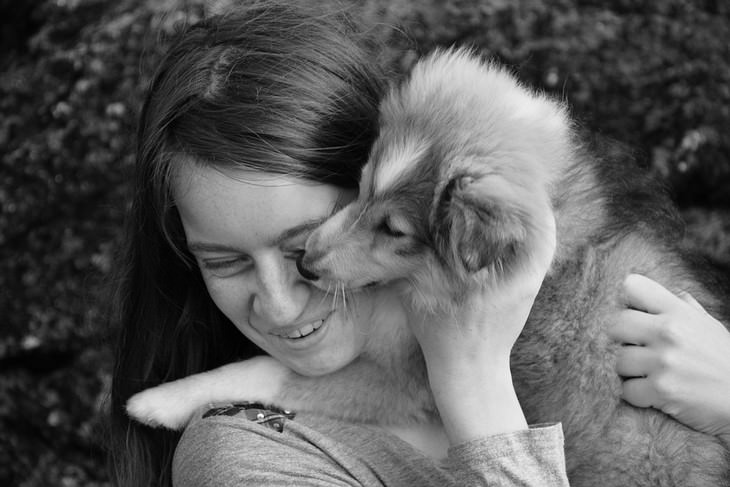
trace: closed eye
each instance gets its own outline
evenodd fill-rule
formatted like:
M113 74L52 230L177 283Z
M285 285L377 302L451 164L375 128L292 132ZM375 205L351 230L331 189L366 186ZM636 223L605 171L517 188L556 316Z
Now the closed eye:
M394 238L405 237L409 235L402 229L395 225L392 218L386 217L380 223L376 230L387 235Z
M286 258L296 261L297 260L304 255L305 252L303 248L295 248L297 249L292 249L285 252L284 254Z
M218 277L227 277L238 273L247 269L251 266L251 259L247 256L237 256L235 257L199 259L203 268L212 274Z

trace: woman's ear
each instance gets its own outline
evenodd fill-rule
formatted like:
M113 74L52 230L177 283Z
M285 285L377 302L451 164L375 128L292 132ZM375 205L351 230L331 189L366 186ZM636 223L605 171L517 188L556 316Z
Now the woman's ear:
M528 236L528 222L530 218L521 204L512 184L498 174L477 175L461 174L449 180L437 201L434 221L432 223L436 252L446 265L455 270L460 269L472 274L489 266L498 275L506 273L516 264L521 250Z

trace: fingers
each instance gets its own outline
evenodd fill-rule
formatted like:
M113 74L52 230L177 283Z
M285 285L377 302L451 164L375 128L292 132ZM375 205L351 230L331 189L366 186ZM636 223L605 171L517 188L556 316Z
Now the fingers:
M626 309L617 313L616 318L612 326L608 328L607 333L610 338L616 341L624 344L641 345L645 345L653 341L656 337L658 325L654 316L643 312L632 309Z
M676 307L678 302L680 302L679 298L660 284L644 276L637 274L631 274L624 279L624 290L627 302L626 304L631 308L653 314L659 314Z
M548 211L542 223L540 239L540 244L537 249L535 257L535 263L537 267L537 272L543 275L547 272L553 259L557 243L556 230L556 224L554 215L552 211Z
M689 293L684 291L678 292L678 297L695 308L696 309L705 313L707 313L700 303L695 300L693 296Z
M640 346L632 346L630 345L621 347L617 354L616 371L620 376L632 378L641 377L645 377L655 369L655 362L653 354L644 347Z
M622 386L622 398L631 404L638 407L659 407L659 402L656 392L650 380L646 378L634 378L625 380Z

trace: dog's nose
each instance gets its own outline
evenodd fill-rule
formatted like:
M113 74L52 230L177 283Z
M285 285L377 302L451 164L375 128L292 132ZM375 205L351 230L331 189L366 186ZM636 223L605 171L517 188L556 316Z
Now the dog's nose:
M302 262L304 254L302 254L297 257L296 261L296 265L297 269L301 276L308 280L315 281L319 279L319 276L308 270L303 266Z

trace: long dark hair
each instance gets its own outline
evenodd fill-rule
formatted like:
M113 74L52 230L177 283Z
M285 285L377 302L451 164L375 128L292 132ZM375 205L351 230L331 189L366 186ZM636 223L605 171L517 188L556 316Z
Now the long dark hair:
M170 485L170 464L180 434L149 428L130 421L123 408L130 396L145 388L260 353L218 310L208 295L202 279L185 248L183 233L169 188L171 174L182 159L219 166L238 166L301 177L344 187L355 187L377 129L377 105L382 95L386 78L377 59L378 44L342 10L326 12L295 2L280 1L256 2L186 27L162 60L151 84L139 121L133 201L128 217L126 244L118 263L119 272L115 311L110 318L119 331L111 396L110 449L110 474L116 486Z

